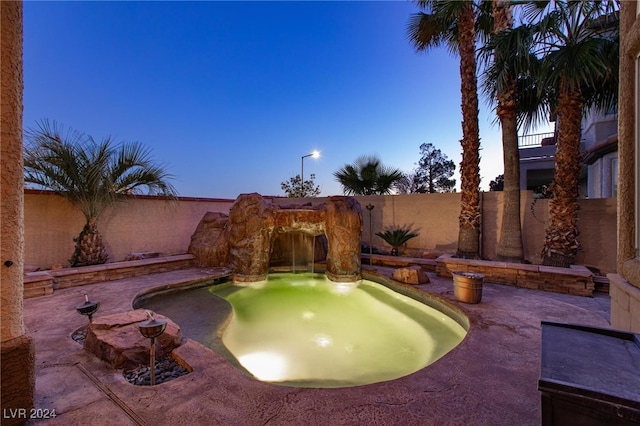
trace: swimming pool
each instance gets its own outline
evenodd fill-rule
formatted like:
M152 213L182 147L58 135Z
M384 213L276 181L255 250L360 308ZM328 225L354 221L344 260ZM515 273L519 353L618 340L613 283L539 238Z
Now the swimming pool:
M267 280L243 285L223 284L204 289L188 290L175 294L152 297L143 301L143 307L170 317L183 328L183 334L229 358L258 380L290 386L307 387L346 387L395 379L413 373L436 361L460 343L466 335L466 329L455 319L439 310L373 281L363 280L356 283L338 283L330 281L322 274L301 273L297 274L271 273Z

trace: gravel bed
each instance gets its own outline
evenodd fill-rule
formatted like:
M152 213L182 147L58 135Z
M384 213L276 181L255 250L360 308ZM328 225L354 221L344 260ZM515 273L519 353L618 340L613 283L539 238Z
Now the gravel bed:
M73 333L71 337L73 340L82 345L84 344L84 342L86 335L86 328L80 328Z
M174 359L169 358L156 361L155 372L155 385L167 382L190 373L185 367L177 363ZM133 370L123 372L125 379L132 384L140 386L149 386L151 381L150 374L151 374L149 366L142 366Z

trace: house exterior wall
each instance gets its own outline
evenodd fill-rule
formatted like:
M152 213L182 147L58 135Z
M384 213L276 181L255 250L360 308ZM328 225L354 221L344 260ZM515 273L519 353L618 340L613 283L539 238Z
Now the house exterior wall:
M0 9L1 27L1 61L2 70L1 109L0 156L2 163L0 170L2 180L0 187L2 201L0 205L1 227L1 258L0 273L2 281L2 296L0 329L2 341L20 336L25 332L22 318L21 279L23 243L22 207L23 201L22 124L22 34L21 30L22 20L22 4L10 5L3 1Z
M28 335L24 325L23 314L23 250L24 246L23 203L22 123L23 95L22 33L23 5L20 1L0 1L0 121L0 179L0 250L1 254L0 275L0 356L1 378L0 401L2 413L20 409L27 413L34 406L35 384L35 347L33 339ZM3 415L2 424L11 425L24 424L27 420L18 416Z
M603 156L594 163L587 166L587 196L590 198L608 198L617 196L617 166L618 156L616 151Z
M640 110L638 106L640 73L640 20L638 16L640 2L621 2L620 15L620 75L618 125L618 206L617 273L609 274L611 301L611 325L615 328L628 331L640 332L640 261L638 250L640 246L638 228L640 224L638 206L640 201L639 188L640 173L638 168L640 145L638 134L639 124L636 119Z
M553 178L553 173L555 169L555 161L556 145L543 146L526 148L519 149L520 167L520 188L523 190L534 190L541 185L548 184Z
M582 127L582 138L584 145L584 149L588 150L592 148L602 141L617 133L617 114L608 114L591 109L583 122Z

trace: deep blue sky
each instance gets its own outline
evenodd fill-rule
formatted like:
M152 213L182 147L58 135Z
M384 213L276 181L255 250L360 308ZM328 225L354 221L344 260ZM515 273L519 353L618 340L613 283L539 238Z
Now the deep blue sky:
M264 195L284 195L279 184L300 173L301 157L315 149L321 151L321 159L305 158L305 177L314 172L323 196L342 194L332 173L363 154L377 154L385 164L410 172L420 158L419 145L429 141L459 165L460 159L461 122L458 59L442 49L416 54L406 38L407 20L418 9L411 1L369 2L36 2L24 2L24 127L33 127L37 120L50 119L99 138L110 135L119 141L139 141L150 147L156 160L167 164L181 196L236 198L239 193L258 192ZM482 189L503 170L499 127L492 124L493 116L481 98Z

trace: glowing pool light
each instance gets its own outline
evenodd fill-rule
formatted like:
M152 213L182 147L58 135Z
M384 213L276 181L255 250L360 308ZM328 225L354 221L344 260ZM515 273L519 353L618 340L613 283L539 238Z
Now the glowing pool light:
M276 353L263 351L245 354L239 357L238 361L261 381L280 381L286 378L287 364L287 360L281 355Z

